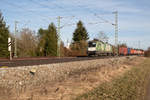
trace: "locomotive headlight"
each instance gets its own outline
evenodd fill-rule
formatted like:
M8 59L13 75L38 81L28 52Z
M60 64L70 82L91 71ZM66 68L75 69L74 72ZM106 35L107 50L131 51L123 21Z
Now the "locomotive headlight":
M90 47L89 46L88 51L96 51L96 47Z

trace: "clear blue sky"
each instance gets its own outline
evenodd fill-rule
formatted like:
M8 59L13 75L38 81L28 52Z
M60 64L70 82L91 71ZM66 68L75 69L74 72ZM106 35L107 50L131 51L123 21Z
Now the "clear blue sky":
M117 10L119 13L119 39L120 43L126 43L131 47L138 48L138 41L141 41L141 48L146 49L150 44L150 1L148 0L1 0L0 3L0 9L3 14L4 17L7 24L11 28L9 28L12 33L14 32L14 22L16 19L19 23L18 24L18 30L22 30L20 28L27 27L37 32L40 27L43 28L47 28L49 24L49 23L54 22L57 27L57 21L56 17L59 16L65 17L61 20L61 26L65 25L64 26L61 30L61 38L66 44L67 38L70 42L71 41L73 32L76 27L75 25L67 25L76 23L80 20L82 20L89 33L90 39L96 37L100 30L106 33L109 37L109 42L113 44L114 42L114 26L108 23L89 24L89 23L104 22L102 18L110 22L114 23L114 16L112 12ZM100 18L94 15L96 14L101 17L101 18Z

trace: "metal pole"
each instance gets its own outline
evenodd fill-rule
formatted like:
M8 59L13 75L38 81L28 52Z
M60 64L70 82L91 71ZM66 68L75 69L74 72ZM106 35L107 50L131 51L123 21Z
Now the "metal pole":
M140 44L141 46L141 42L139 41L138 41L138 46L139 50L141 47Z
M10 50L10 60L12 60L12 52Z
M115 29L115 41L116 51L117 57L118 55L118 12L117 11L112 13L115 14L115 25L114 23Z
M19 22L15 21L15 50L14 57L17 58L17 38L16 40L17 34L17 23Z
M57 27L58 34L58 38L57 51L57 56L60 57L60 21L61 17L59 15L58 18L58 29Z

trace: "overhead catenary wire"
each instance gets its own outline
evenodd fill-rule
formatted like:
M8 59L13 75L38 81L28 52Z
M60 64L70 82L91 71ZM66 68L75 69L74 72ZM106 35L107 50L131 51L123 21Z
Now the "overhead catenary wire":
M47 21L45 20L48 20L48 16L46 16L36 13L36 11L33 11L29 9L27 9L19 5L17 5L13 3L7 2L9 1L1 0L2 1L6 3L11 6L21 9L25 11L27 11L27 13L35 14L43 18L46 23ZM30 15L28 14L27 14L25 15ZM51 19L53 19L52 17ZM25 14L25 13L24 12L24 14ZM49 19L50 19L50 18L49 17ZM55 19L56 19L56 18L55 17Z
M23 10L28 11L29 13L36 14L44 18L44 19L42 19L43 21L48 22L46 21L47 19L49 19L49 18L47 18L48 16L47 17L40 14L38 14L36 12L28 9L26 9L24 7L3 0L6 3L12 6L13 5L15 7L23 9ZM41 3L36 2L35 0L31 0L33 2L41 6L46 7L49 9L49 6L45 5L45 4L41 4ZM59 5L55 4L59 8L63 9L63 10L66 10L63 7L59 6ZM58 19L56 17L51 19ZM65 17L63 17L64 19ZM105 22L106 22L106 19ZM54 3L53 3L54 4ZM91 11L90 11L91 12ZM73 16L74 17L74 16ZM67 17L66 17L67 18ZM46 19L46 20L45 19Z
M31 0L31 2L33 2L43 7L47 7L46 8L50 9L49 6L45 5L47 4L42 4L34 0ZM60 19L69 18L74 18L76 16L73 15L71 16L64 16L62 17L61 15ZM57 7L64 10L65 11L68 13L68 11L66 11L67 10L62 7L56 4L52 3L53 4ZM62 26L59 27L63 28L61 27L67 26L68 22L66 23ZM58 17L57 17L53 19L58 19Z
M107 23L112 24L113 24L113 23L105 19L97 14L96 13L96 12L90 9L86 10L88 9L85 10L89 12L98 18L102 20ZM82 10L84 8L88 8L86 6L82 6L78 5L76 6L80 8L82 7ZM80 2L76 3L79 4L83 4ZM104 15L104 14L103 13L103 15Z
M106 20L99 16L95 13L94 14L94 15L102 20L106 23L109 23L113 25L113 23L112 23L107 20ZM36 0L30 0L33 2L44 7L47 7L49 10L49 6L45 5L47 4L42 4L38 2L34 1ZM52 4L53 4L59 8L64 10L65 11L67 10L62 7L58 5L53 2ZM90 10L88 10L92 13L94 13ZM71 13L69 12L67 11L67 13ZM46 0L48 1L50 0ZM74 16L74 15L73 14L73 16Z
M89 22L85 24L91 25L103 23L105 22ZM67 24L60 27L61 28L66 27L64 26L69 26L78 25L75 23L71 23L73 24Z
M52 4L58 8L66 12L72 14L70 15L74 16L71 12L65 9L64 7L60 6L57 4L53 2L50 4ZM32 2L43 7L45 7L51 10L48 5L40 3L34 0L29 0ZM50 0L45 0L48 1Z
M94 15L98 18L99 18L105 22L105 23L109 23L109 24L113 25L115 24L105 19L100 16L99 16L95 13Z
M7 2L9 5L14 5L14 7L17 7L17 8L22 8L22 9L27 11L33 14L33 13L36 13L36 12L28 9L25 9L24 7L18 5L15 5L15 4ZM31 0L31 2L33 2L38 5L42 6L42 7L46 7L46 8L50 9L49 6L46 5L46 4L43 4L38 2L34 0ZM109 23L109 21L108 21L94 13L93 11L90 10L87 10L105 22L104 22ZM64 10L64 11L67 11L67 13L69 12L64 7L59 6L58 4L53 3L57 7ZM50 19L45 16L44 16L40 14L40 15L38 14L39 16L44 17L44 19L42 19L43 21L48 22L46 21L47 19ZM56 19L56 18L53 18ZM48 0L49 1L49 0ZM5 1L6 2L6 1ZM45 19L46 19L46 20ZM112 23L111 24L112 24ZM65 26L65 25L64 26Z
M96 14L96 12L91 9L87 8L87 6L83 6L77 5L80 9L82 6L82 10L84 8L85 10L85 7L87 12L88 11L89 12L97 18L103 21L103 23L107 23L111 25L115 26L115 24L113 22L109 21L99 15L106 15L104 14ZM83 4L81 2L77 2L77 4ZM87 10L87 9L88 9L89 10Z

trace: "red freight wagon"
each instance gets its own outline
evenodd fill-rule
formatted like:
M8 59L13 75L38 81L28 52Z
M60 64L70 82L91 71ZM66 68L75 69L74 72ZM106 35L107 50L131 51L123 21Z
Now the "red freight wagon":
M137 50L137 54L140 55L141 55L141 50Z
M142 50L139 50L138 54L141 55L142 55Z
M137 54L137 50L135 48L134 50L134 54L136 55Z
M127 55L128 51L129 50L125 47L120 47L119 50L119 55Z
M134 50L134 54L136 55L137 54L137 50L135 48Z
M131 49L131 55L135 54L134 53L134 49Z
M119 55L122 55L123 53L123 48L121 47L119 47Z

